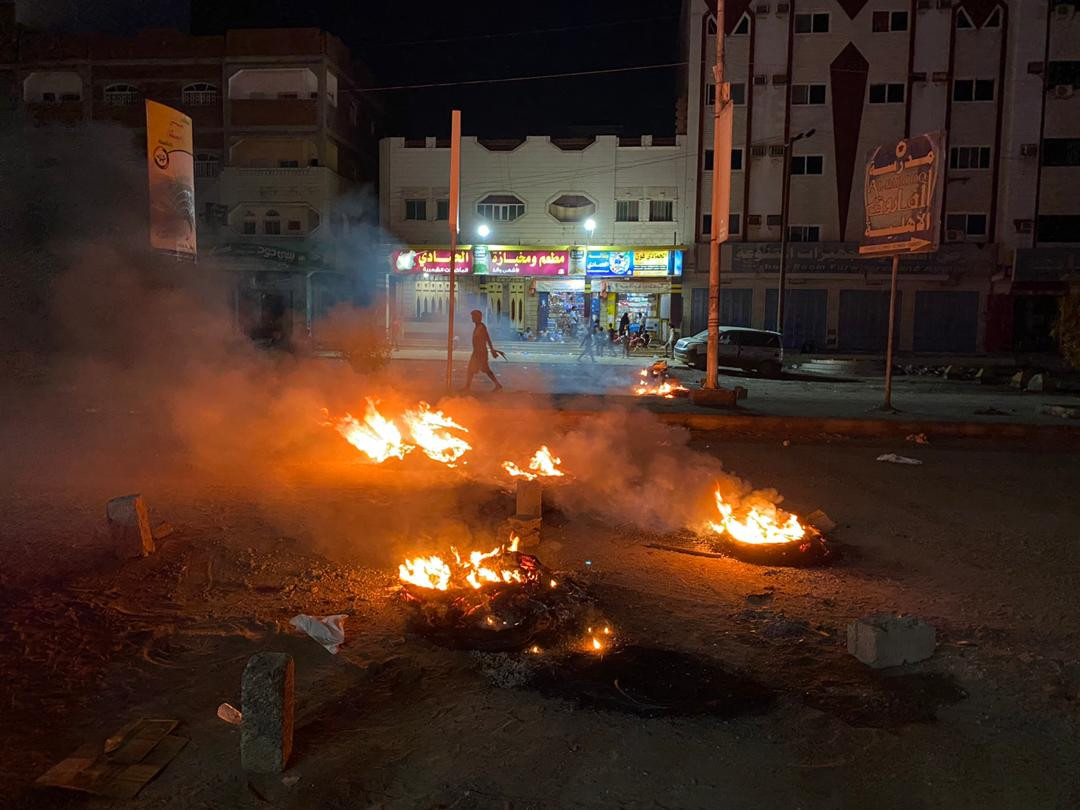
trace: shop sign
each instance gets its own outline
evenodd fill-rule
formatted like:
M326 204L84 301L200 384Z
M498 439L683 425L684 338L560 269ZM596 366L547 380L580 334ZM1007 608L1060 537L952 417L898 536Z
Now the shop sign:
M633 271L633 253L629 251L595 250L589 250L586 256L586 275L613 276L630 276Z
M227 243L214 250L215 255L221 255L256 258L282 264L296 266L317 264L323 265L323 256L318 253L308 253L275 246L268 246L252 243Z
M487 271L491 275L520 275L524 276L541 275L566 276L569 271L569 256L567 250L551 250L547 251L531 250L513 250L491 249Z
M633 276L665 276L669 274L671 262L671 250L634 250L633 255Z
M861 275L890 274L891 262L888 257L860 256L858 244L851 242L789 243L787 271L794 274L833 275L857 274ZM965 274L975 275L992 273L995 267L994 253L973 244L955 244L942 247L938 252L902 255L900 271L908 275L937 276ZM725 263L725 271L740 273L778 273L780 252L778 242L764 243L732 243L730 265Z
M572 247L569 251L569 275L574 276L580 276L585 275L586 270L585 265L585 249L580 247Z
M405 274L428 273L448 274L450 270L450 261L451 255L449 249L428 249L426 250L404 250L394 251L391 255L392 265L395 273ZM472 269L472 251L465 249L460 249L455 252L455 273L468 274Z
M1030 249L1017 249L1013 272L1013 281L1018 282L1061 282L1080 273L1080 248L1072 247L1043 247Z
M864 186L865 214L864 234L859 250L860 254L887 255L937 251L939 242L943 184L945 132L937 131L878 146L868 153Z
M614 280L603 282L605 292L612 293L666 294L671 292L671 284L667 281L629 281Z
M583 292L585 283L584 279L577 279L567 278L565 279L539 279L535 281L535 291L540 292Z

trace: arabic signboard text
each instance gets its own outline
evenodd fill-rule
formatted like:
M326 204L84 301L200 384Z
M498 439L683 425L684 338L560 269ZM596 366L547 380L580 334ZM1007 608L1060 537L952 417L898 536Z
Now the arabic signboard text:
M939 243L945 150L945 133L933 132L875 147L868 155L864 184L865 222L863 238L859 250L861 254L886 255L937 251Z
M194 166L192 148L192 123L190 117L170 107L150 100L145 100L147 139L150 218L150 243L153 248L194 259L197 253L194 190Z
M412 273L450 273L450 249L428 249L426 250L403 250L395 251L391 257L395 273L407 274ZM471 272L472 266L472 251L459 249L455 253L455 273L467 274Z

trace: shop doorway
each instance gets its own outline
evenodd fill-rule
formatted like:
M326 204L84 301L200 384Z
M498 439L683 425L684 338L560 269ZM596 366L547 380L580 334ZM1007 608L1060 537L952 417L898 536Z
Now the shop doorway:
M1013 350L1020 352L1056 352L1058 348L1057 341L1051 333L1059 313L1059 297L1055 295L1017 295L1014 300L1012 325L1013 329Z

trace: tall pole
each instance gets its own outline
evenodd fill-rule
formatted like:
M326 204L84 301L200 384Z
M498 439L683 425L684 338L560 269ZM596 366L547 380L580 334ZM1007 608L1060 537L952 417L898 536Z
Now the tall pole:
M724 83L724 0L716 0L716 62L713 69L715 88L714 107L713 178L711 202L711 236L710 243L708 327L705 389L714 389L718 387L718 359L720 272L720 244L727 239L730 193L731 111L730 88Z
M886 354L885 385L884 400L881 410L892 411L893 407L891 402L893 355L897 281L899 262L899 253L893 253L892 260L889 306L888 331Z
M456 251L457 247L460 168L460 110L453 110L451 124L451 145L449 210L448 215L450 235L450 254L449 275L448 330L446 384L447 392L452 389L455 311L456 285Z
M781 211L781 244L780 248L776 329L782 335L784 331L784 324L786 289L786 267L788 235L789 202L790 190L790 154L795 138L784 144L784 151Z

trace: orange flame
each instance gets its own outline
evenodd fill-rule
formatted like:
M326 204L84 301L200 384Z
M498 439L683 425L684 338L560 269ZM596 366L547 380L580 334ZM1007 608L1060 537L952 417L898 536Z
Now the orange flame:
M738 509L725 501L718 488L715 494L717 509L720 514L720 522L709 522L710 527L717 533L725 533L735 541L751 544L773 544L795 542L802 539L806 532L795 515L787 512L770 503L764 502L757 505L744 505Z
M454 588L470 587L479 589L490 583L521 583L525 581L523 570L516 565L509 567L498 566L502 555L518 551L520 539L512 533L508 544L501 545L487 552L472 551L464 558L455 548L451 548L453 564L436 555L406 559L399 567L399 577L402 581L423 588L444 591ZM494 559L493 565L485 562Z
M427 402L420 402L417 409L404 412L403 419L408 427L411 438L428 457L452 467L468 451L472 449L470 444L463 439L450 433L450 429L464 432L468 430L440 411L431 410Z
M431 459L453 468L461 457L473 447L465 440L449 431L454 430L468 433L468 429L440 411L432 410L426 402L420 402L415 409L405 411L398 420L404 424L410 441L406 441L398 423L380 413L373 399L367 397L367 407L362 421L348 413L335 422L328 422L351 444L378 464L392 458L403 459L407 454L418 448Z
M347 441L374 461L380 463L392 457L402 459L413 448L404 442L401 432L393 422L382 415L371 398L367 398L367 405L363 422L347 413L334 425L337 430Z
M551 450L546 445L542 445L533 456L529 463L529 468L532 472L524 470L511 461L504 461L502 467L510 476L523 477L529 480L534 480L538 477L564 477L565 473L559 468L561 458L554 456Z
M675 398L677 392L684 392L688 390L684 385L667 381L656 384L650 383L648 370L641 370L640 375L641 379L634 389L635 396L652 395L670 399Z

